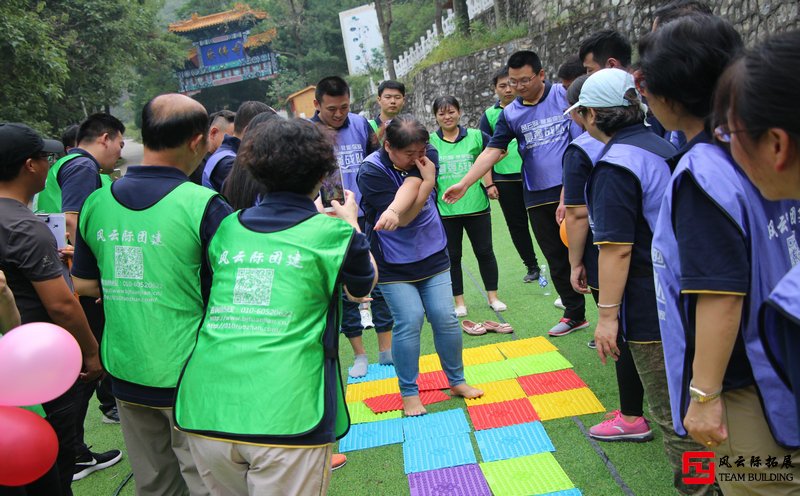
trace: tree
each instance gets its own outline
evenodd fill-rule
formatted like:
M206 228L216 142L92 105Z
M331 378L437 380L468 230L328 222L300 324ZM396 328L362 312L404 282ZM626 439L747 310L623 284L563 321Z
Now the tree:
M456 32L465 37L470 37L470 22L468 9L466 0L453 0L453 8L456 18Z
M389 79L396 80L397 78L394 64L390 33L391 33L392 17L392 0L375 0L374 3L383 41L386 64Z
M434 0L435 8L434 19L436 31L437 36L444 37L444 32L443 25L442 21L445 2L441 0Z

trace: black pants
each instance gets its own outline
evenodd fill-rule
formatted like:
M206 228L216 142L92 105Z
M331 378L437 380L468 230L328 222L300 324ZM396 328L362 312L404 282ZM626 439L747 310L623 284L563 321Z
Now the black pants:
M84 424L91 396L96 392L100 403L100 410L105 414L115 406L115 401L111 391L111 381L109 376L100 381L86 382L79 381L76 385L75 401L76 423L75 451L77 455L81 455L88 451L84 438ZM80 297L80 302L96 340L100 345L105 321L104 313L102 304L95 303L96 298L90 297Z
M523 185L521 181L499 181L494 183L498 190L499 196L498 201L502 211L513 243L517 252L528 270L535 269L539 267L528 225L528 219L523 194Z
M488 213L470 216L446 217L442 219L447 238L447 245L451 263L451 274L453 295L464 295L462 268L461 264L462 252L463 232L466 231L478 262L480 274L486 291L496 291L498 284L498 268L492 244L491 215Z
M617 344L620 354L615 364L617 382L618 386L620 406L620 411L623 415L639 417L643 415L643 408L644 390L634 361L628 343L623 338L621 332L618 333ZM597 304L599 301L599 291L592 289L592 296Z
M563 314L565 318L581 321L585 320L585 299L583 294L578 293L573 290L570 281L571 271L568 254L568 250L560 238L559 227L555 220L555 214L557 207L557 202L540 206L529 208L528 214L533 232L549 266L552 281L566 309Z

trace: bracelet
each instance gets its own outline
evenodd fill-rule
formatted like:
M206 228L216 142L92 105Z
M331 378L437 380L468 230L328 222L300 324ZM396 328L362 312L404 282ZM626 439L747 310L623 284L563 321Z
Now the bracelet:
M497 186L493 183L491 184L483 186L488 189L488 188L493 187L497 188L495 187Z
M704 403L709 402L721 396L722 392L721 387L718 391L711 393L707 393L695 387L690 383L689 387L690 399L698 403Z
M390 207L385 210L393 212L395 215L399 217L400 215L396 210Z
M621 305L621 301L620 303L612 304L602 304L598 303L597 306L599 308L604 308L606 309L620 307Z

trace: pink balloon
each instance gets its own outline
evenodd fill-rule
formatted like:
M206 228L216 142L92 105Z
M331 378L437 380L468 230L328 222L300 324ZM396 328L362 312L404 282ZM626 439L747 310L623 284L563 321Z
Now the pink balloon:
M17 327L0 338L0 405L19 406L33 405L49 401L59 396L69 389L78 377L82 364L82 355L79 345L70 333L58 326L47 323L31 323Z

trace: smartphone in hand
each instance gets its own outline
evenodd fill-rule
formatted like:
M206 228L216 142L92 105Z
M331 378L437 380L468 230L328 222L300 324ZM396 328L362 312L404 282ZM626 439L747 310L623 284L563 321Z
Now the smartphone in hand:
M341 169L338 167L323 180L320 192L320 196L323 207L326 212L331 212L334 210L331 202L334 200L338 201L340 204L344 204L345 198L342 175Z

